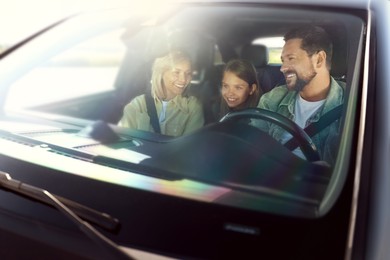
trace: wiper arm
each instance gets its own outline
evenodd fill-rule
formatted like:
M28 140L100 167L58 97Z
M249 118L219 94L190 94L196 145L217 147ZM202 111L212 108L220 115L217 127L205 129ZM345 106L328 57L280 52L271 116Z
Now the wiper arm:
M54 195L59 201L65 205L72 211L81 218L87 221L97 225L109 231L117 231L120 224L118 220L107 214L93 209L68 199L61 197L57 195ZM21 182L17 180L12 179L9 174L4 172L0 171L0 187L3 187L11 191L16 193L21 194L27 197L46 204L50 206L55 207L52 203L47 200L42 194L42 189Z
M75 208L81 207L87 211L91 209L71 201L52 194L46 190L12 179L10 175L1 171L0 172L0 187L13 192L44 203L52 206L60 211L79 227L80 230L96 243L106 250L110 254L109 256L118 259L134 259L123 251L119 246L99 232L91 225L87 222L82 220L79 216L68 207L65 203L77 205ZM99 213L105 215L109 217L106 213ZM98 211L90 211L94 213Z

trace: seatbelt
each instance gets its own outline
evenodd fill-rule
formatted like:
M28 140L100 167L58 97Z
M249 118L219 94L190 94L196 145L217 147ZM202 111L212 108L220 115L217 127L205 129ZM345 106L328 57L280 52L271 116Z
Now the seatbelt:
M311 137L318 133L333 122L340 118L342 114L343 109L343 105L339 105L326 113L316 122L314 122L307 126L304 130L307 134ZM287 142L283 145L287 148L292 151L296 149L299 145L295 138L292 138Z
M155 132L160 134L161 132L160 126L158 118L155 104L152 96L151 93L147 92L145 95L146 106L147 108L147 112L149 116L150 120L150 122Z

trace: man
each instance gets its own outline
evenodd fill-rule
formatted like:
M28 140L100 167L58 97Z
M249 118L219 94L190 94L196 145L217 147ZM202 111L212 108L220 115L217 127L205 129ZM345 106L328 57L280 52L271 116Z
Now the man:
M314 26L295 29L287 33L284 37L285 44L283 48L281 56L282 64L281 69L286 80L286 84L275 88L262 96L257 107L277 112L292 120L303 128L314 122L318 121L325 113L342 104L344 100L344 90L341 83L337 82L330 74L332 51L332 43L324 29ZM337 154L337 139L339 132L339 120L337 120L311 138L318 149L321 159L333 165ZM276 125L267 123L261 127L277 140L284 143L290 139L291 135ZM294 151L298 156L304 157L299 148Z

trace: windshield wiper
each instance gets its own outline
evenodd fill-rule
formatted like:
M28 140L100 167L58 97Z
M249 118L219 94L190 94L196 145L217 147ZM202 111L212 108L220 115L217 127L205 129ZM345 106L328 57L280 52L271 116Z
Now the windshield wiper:
M99 232L91 225L87 222L82 220L82 218L86 220L91 220L91 222L100 222L98 224L108 229L117 228L119 221L105 213L99 212L77 203L53 194L52 194L46 190L12 179L10 175L7 173L0 171L0 188L2 188L12 192L40 202L44 203L53 207L60 211L79 227L80 230L96 243L105 249L110 253L110 257L115 257L115 259L134 259L123 251L119 246Z
M98 226L105 229L105 230L114 232L118 231L120 225L119 220L107 214L93 209L57 195L54 195L59 201L65 205L72 211L81 218ZM42 202L50 206L55 207L52 203L47 200L42 194L42 189L23 183L17 180L12 179L9 174L4 172L0 171L0 187L3 187L11 191L25 196L31 199Z

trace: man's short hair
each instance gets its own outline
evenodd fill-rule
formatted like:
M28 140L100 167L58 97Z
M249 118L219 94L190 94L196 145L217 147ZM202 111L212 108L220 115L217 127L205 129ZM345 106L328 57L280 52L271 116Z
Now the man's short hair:
M331 40L327 32L322 28L318 26L305 26L303 27L295 28L286 33L284 37L284 42L293 39L302 39L301 48L307 52L309 56L310 56L320 51L325 51L326 55L326 61L328 69L332 68L331 67L331 62L333 51L333 45Z

